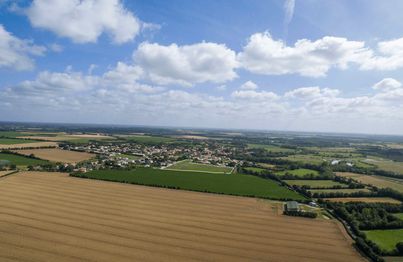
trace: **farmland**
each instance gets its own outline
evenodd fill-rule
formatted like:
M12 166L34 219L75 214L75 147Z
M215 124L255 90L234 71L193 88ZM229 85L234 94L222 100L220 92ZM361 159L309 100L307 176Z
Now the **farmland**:
M73 178L59 173L36 173L28 172L10 176L0 181L0 226L2 236L0 250L0 259L47 261L76 261L80 260L103 261L157 261L161 260L180 261L200 260L211 261L252 261L267 258L277 261L364 261L351 245L351 241L336 220L313 220L279 215L278 204L264 200L190 192Z
M313 188L328 188L338 186L342 187L346 187L346 185L335 181L329 180L282 180L285 182L290 185L303 186L309 186Z
M79 152L73 151L63 150L55 148L50 148L52 149L30 149L20 150L14 151L20 154L27 155L31 155L32 153L35 157L47 160L54 162L71 163L76 163L93 158L96 155L83 152Z
M38 142L40 141L33 140L12 138L0 138L0 145L11 145L18 144L33 143Z
M347 197L343 198L332 198L324 199L333 202L340 202L344 203L351 202L355 202L374 203L387 203L398 204L402 203L398 200L387 197L352 197L350 198Z
M368 239L369 239L374 242L381 248L388 251L393 251L395 248L397 243L403 241L403 229L398 229L394 230L392 229L390 230L376 230L364 231Z
M288 173L289 174L296 176L302 177L308 175L319 176L319 172L315 170L300 168L298 169L292 170L288 170L275 173L277 174L275 175L282 176L283 176Z
M23 142L25 143L17 144L0 144L0 149L13 149L28 148L32 148L49 147L56 147L57 145L57 143L53 142L35 142L29 143ZM27 139L26 141L28 141Z
M274 199L288 199L303 200L304 197L295 192L288 189L271 180L259 178L254 176L237 174L238 175L204 173L198 172L189 172L166 170L147 168L139 168L130 171L118 170L100 170L76 175L81 177L104 180L129 183L173 188L196 191L245 196L250 196Z
M376 176L365 175L361 174L344 172L336 172L337 176L349 177L364 184L370 184L380 188L391 188L400 192L403 192L403 179L398 179L386 177Z
M388 171L403 175L403 162L398 162L386 159L380 158L371 157L364 160L367 163L375 165L380 169L387 171Z
M35 159L17 155L13 154L4 153L0 153L0 160L5 160L9 161L17 166L21 166L38 165L45 164L48 162L44 160Z
M248 171L259 173L265 171L265 170L264 168L252 167L245 167L244 169Z
M232 169L227 167L217 166L205 164L195 163L188 160L178 162L173 165L168 167L167 169L172 170L177 170L194 171L198 171L216 173L230 173Z
M174 138L157 136L138 135L134 136L132 136L124 137L125 140L133 142L148 144L156 144L163 143L174 142L175 140Z
M285 148L273 145L255 144L248 144L247 146L250 148L260 149L264 149L270 152L292 152L296 150Z

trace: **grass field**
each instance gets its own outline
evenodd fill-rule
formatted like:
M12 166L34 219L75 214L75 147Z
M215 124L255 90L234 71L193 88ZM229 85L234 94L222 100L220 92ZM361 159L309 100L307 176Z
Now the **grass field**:
M315 176L319 176L319 172L315 170L300 168L301 169L289 170L278 172L275 174L279 176L283 176L287 173L291 174L291 175L303 177L303 176L313 174Z
M195 171L199 171L215 173L230 173L232 170L232 168L219 166L205 164L195 163L189 160L185 160L168 167L167 170L176 170Z
M337 172L336 175L345 177L349 177L364 184L370 184L380 188L387 188L387 187L391 188L400 192L403 192L403 179L398 179L386 177L376 176L372 176L354 173L344 172Z
M362 157L358 157L358 155L353 153L353 157L346 157L351 153L346 153L344 158L340 158L332 156L328 155L330 154L321 153L321 155L305 154L296 155L292 155L285 157L280 157L280 159L283 159L296 162L300 162L306 164L314 164L319 165L323 163L324 162L330 162L336 158L342 160L353 163L356 166L360 167L369 168L373 167L373 166L367 163L363 162L364 158Z
M256 163L263 168L269 168L267 169L273 168L277 167L276 166L272 164L264 163Z
M346 193L351 194L349 193L364 192L369 192L369 190L365 188L352 189L346 188L342 188L344 189L315 189L309 190L310 192L315 193Z
M304 200L303 196L282 186L271 180L263 179L255 176L236 174L238 175L204 173L198 172L189 172L166 170L147 168L138 168L135 170L128 171L118 170L99 170L86 173L79 175L84 177L105 180L145 185L167 187L204 192L219 193L244 196L251 196L274 199L287 199Z
M264 171L267 169L255 167L244 167L244 169L249 171L259 173Z
M122 262L135 261L282 261L318 262L323 261L338 262L347 261L351 262L365 261L351 245L351 240L336 220L317 220L279 215L278 203L265 200L173 190L82 179L76 179L60 173L36 173L29 172L10 176L0 181L0 228L1 234L0 261L118 261Z
M0 160L5 160L9 161L13 164L18 165L16 166L21 166L38 165L45 164L48 162L44 160L42 160L34 159L23 156L15 155L14 154L0 153Z
M376 230L364 231L368 239L374 242L382 249L389 251L393 251L395 248L397 243L403 241L403 229L395 229L391 230Z
M88 153L64 150L56 148L52 148L50 149L32 149L16 150L15 152L19 153L20 154L29 155L33 154L35 157L54 162L69 163L76 163L93 158L96 155Z
M346 187L347 185L334 181L330 180L282 180L285 182L290 185L304 186L305 185L317 188L327 188L335 186L339 186Z
M401 174L403 178L403 162L398 162L386 159L380 158L370 157L372 158L366 158L364 162L375 165L380 169L387 171L393 172L399 174Z
M6 138L0 138L0 144L5 145L23 144L27 143L31 143L40 142L40 141L24 139L20 139Z
M253 149L264 149L270 152L294 152L295 150L287 148L285 148L273 145L255 144L247 144L247 147Z
M385 197L353 197L349 198L347 197L345 198L329 198L323 199L333 202L341 202L345 203L350 202L356 202L375 203L385 203L400 204L401 202L397 200L391 198Z

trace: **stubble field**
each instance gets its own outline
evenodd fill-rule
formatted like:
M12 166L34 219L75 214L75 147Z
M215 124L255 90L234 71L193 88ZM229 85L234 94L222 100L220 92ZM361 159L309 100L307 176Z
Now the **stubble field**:
M278 203L254 199L173 190L82 179L70 177L66 174L52 173L25 172L16 174L0 179L0 260L59 261L162 261L269 261L364 261L352 247L350 241L337 222L324 220L279 216Z
M16 150L17 153L25 155L29 155L33 154L34 156L38 158L55 162L70 163L76 163L93 158L96 155L90 153L73 151L64 150L56 148L53 148L49 149L34 149Z

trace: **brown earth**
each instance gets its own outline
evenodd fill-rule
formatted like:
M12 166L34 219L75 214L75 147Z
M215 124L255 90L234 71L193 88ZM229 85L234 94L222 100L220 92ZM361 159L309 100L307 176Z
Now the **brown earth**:
M36 142L32 143L15 144L5 145L0 145L0 149L15 149L30 148L49 147L57 147L58 145L57 143L53 142Z
M333 202L344 202L342 203L351 202L356 202L375 203L391 203L398 204L402 203L398 200L387 197L353 197L349 198L347 197L345 198L326 198L323 200L327 200Z
M278 214L277 203L256 199L190 192L75 178L58 173L23 172L0 179L0 260L23 261L200 261L365 261L353 248L350 239L344 234L336 221L331 221L283 216Z
M93 158L96 155L90 153L73 151L64 150L56 148L51 148L53 149L34 149L16 150L14 151L20 154L29 155L33 154L34 156L38 158L55 162L70 163L76 163Z

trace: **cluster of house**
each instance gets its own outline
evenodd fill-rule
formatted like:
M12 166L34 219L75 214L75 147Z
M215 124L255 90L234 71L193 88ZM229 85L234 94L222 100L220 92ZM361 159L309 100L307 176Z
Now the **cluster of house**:
M233 153L233 149L216 143L209 143L191 146L187 145L172 145L168 144L156 145L148 145L132 143L103 143L91 142L84 145L64 144L62 149L94 153L98 155L96 162L81 163L88 169L98 169L104 166L127 167L134 165L142 165L146 167L152 166L157 167L162 167L169 166L178 161L185 159L191 159L196 162L208 164L223 165L227 165L235 161L230 158Z

